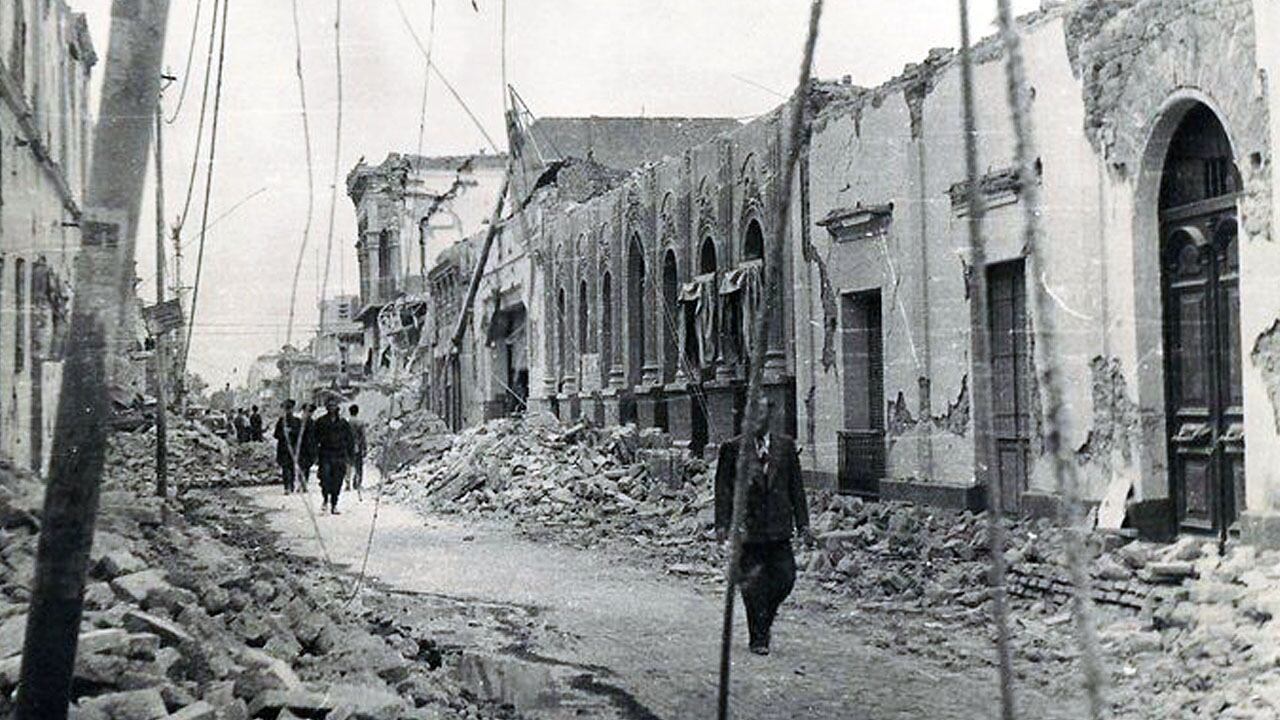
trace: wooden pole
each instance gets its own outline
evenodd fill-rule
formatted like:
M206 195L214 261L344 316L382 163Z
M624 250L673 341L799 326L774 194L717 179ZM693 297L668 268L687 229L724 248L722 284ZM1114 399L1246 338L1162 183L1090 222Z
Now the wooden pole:
M777 198L779 210L775 236L766 253L766 291L757 308L755 339L751 352L747 401L741 439L756 437L767 429L761 427L758 409L762 390L763 368L768 340L770 317L781 294L783 268L787 244L792 182L801 148L805 141L806 114L813 57L824 0L812 0L808 30L795 93L787 107L787 122L783 139L784 160L780 171ZM733 613L735 602L734 594L739 577L742 548L741 526L745 515L747 473L753 453L740 446L737 455L730 533L730 556L727 570L723 612L717 715L719 720L727 720L730 679Z
M1037 366L1044 395L1045 451L1052 460L1057 490L1064 505L1067 540L1065 547L1073 590L1071 605L1091 719L1098 720L1106 713L1104 690L1106 679L1101 663L1091 602L1091 578L1086 566L1085 521L1076 459L1064 442L1072 435L1058 364L1057 309L1051 301L1043 273L1045 268L1039 217L1041 209L1038 172L1034 149L1034 130L1030 112L1021 43L1009 0L997 0L999 26L1006 67L1007 95L1015 138L1015 155L1024 221L1024 247L1029 259L1036 313L1035 342Z
M110 356L117 347L116 328L122 324L125 298L132 295L133 245L142 196L152 124L159 84L169 0L115 0L98 124L94 136L92 171L81 226L81 251L77 258L70 344L59 402L49 479L46 489L17 695L16 720L64 720L67 716L83 601L84 584L96 520L109 423Z
M505 205L506 197L510 187L514 166L514 152L509 157L504 178L475 267L472 274L464 301L459 314L451 340L451 352L456 355L461 352L461 345L472 311L472 307L492 244L500 228L499 224Z
M1001 720L1013 720L1015 716L1012 658L1005 586L1006 571L1004 555L1005 533L1003 518L1003 487L998 473L990 472L993 453L993 425L991 339L988 312L987 260L982 226L986 211L985 196L981 187L977 148L978 137L975 116L973 68L968 0L959 0L961 37L962 109L965 138L965 159L968 187L968 231L972 277L970 282L971 364L973 411L975 480L985 485L987 492L989 575L993 618L996 628L997 663L1000 675Z
M156 477L155 494L162 498L167 496L167 369L168 355L167 350L168 330L160 330L154 332L154 352L156 380L156 397L157 401L155 422L156 434ZM157 101L155 121L155 219L156 244L155 270L156 304L157 310L165 300L165 241L163 155L163 115L161 106Z

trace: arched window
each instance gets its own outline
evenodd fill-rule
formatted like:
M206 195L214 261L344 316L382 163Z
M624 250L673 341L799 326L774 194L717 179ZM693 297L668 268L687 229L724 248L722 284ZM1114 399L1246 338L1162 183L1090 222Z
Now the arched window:
M590 348L589 335L589 303L588 286L586 280L582 280L580 283L578 303L578 325L577 344L580 352L588 352Z
M566 322L565 323L566 303L565 292L562 286L558 291L556 308L557 348L557 376L562 379L565 375L567 363Z
M717 261L715 244L713 239L709 236L704 238L701 244L699 258L699 270L700 274L713 273L717 271Z
M608 378L612 370L613 360L613 304L611 274L607 270L603 275L601 280L600 347L602 378L604 384L608 384Z
M632 235L627 264L627 317L629 321L627 330L628 366L628 381L631 386L640 383L645 356L645 329L644 288L646 272L642 245L639 235Z
M668 249L663 257L662 296L662 306L660 313L663 343L663 380L667 383L674 381L679 360L677 331L679 326L679 284L677 262L674 250Z
M748 224L744 241L743 252L745 260L763 260L764 256L764 237L759 221L753 218Z

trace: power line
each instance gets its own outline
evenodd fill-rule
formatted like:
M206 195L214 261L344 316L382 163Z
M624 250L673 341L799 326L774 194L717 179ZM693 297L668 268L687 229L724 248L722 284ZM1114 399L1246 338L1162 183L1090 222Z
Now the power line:
M295 71L298 81L307 173L307 211L302 240L295 266L290 299L290 314L286 334L286 344L292 344L293 321L296 308L297 292L311 228L314 205L314 185L310 130L306 98L302 56L302 45L298 14L298 0L292 0L292 16L296 47L295 58Z
M427 63L428 70L433 72L454 98L493 150L497 153L501 151L478 118L453 85L443 74L431 59L421 40L414 29L404 8L401 0L394 0L404 26L412 38L419 51L423 56Z
M427 102L431 73L432 55L434 44L437 0L431 0L431 6L429 23L428 40L426 48L427 66L424 70L424 79L420 112L420 118L417 148L417 154L421 155L423 151Z
M177 105L172 116L165 120L165 124L173 124L176 120L182 109L188 85L200 18L203 0L197 0L195 15L193 20L184 72Z
M223 17L219 43L217 75L215 86L214 103L210 134L209 162L206 174L201 222L200 240L197 253L196 271L193 286L190 320L185 344L183 350L183 369L190 351L196 314L205 244L216 156L217 136L226 48L229 0L223 0L222 11Z
M335 142L331 194L328 216L327 236L323 279L317 301L321 308L321 319L323 323L323 302L328 291L333 246L335 217L338 194L342 132L343 90L343 72L341 46L341 24L342 0L335 0L336 10L334 28L334 40L337 81L337 101L335 131Z
M175 224L175 229L180 232L186 221L192 198L204 133L206 111L210 79L212 75L212 66L219 21L219 12L216 0L214 0L212 21L210 29L202 94L195 149L193 155L182 212ZM225 4L224 2L223 22L225 25Z

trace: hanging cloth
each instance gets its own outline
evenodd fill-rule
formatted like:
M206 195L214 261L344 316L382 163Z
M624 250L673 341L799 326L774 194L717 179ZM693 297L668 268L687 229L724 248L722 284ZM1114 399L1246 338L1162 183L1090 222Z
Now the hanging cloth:
M744 358L751 358L751 351L756 340L755 336L757 312L763 296L763 264L757 260L742 265L739 269L743 271L741 303L741 336L743 340L742 351Z

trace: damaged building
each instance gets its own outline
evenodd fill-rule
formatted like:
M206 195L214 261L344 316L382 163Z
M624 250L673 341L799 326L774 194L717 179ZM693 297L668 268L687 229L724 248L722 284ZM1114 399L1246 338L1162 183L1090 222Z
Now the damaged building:
M1035 177L1019 177L1000 43L990 38L975 46L980 191L986 203L987 266L971 267L959 57L941 48L878 87L816 81L805 99L810 126L790 198L778 198L784 106L751 122L703 121L694 132L638 134L646 119L558 119L554 142L538 135L540 119L525 135L545 162L517 175L510 207L485 266L465 342L454 366L448 345L484 233L472 234L425 273L429 335L431 403L458 428L523 406L605 424L629 422L666 429L680 446L703 454L737 432L746 393L746 357L764 342L764 387L782 409L778 426L796 434L805 470L815 483L867 496L980 508L989 482L997 484L1011 513L1055 513L1059 496L1044 442L1042 376L1052 369L1066 391L1064 438L1081 470L1085 497L1127 499L1129 524L1151 535L1238 528L1258 538L1272 532L1280 507L1280 339L1280 296L1272 280L1280 266L1274 230L1278 198L1271 177L1278 132L1271 80L1280 69L1280 9L1273 0L1249 2L1125 0L1058 3L1021 19L1036 147ZM989 285L995 454L985 476L975 477L971 336L970 288L980 271ZM764 262L785 202L790 207L781 296L763 301ZM1024 181L1039 186L1043 267L1033 267L1023 237ZM1034 338L1042 304L1055 314L1056 357L1043 358ZM754 338L750 320L762 302L773 315L768 338ZM361 210L362 265L380 233Z
M97 59L83 14L71 11L65 2L18 0L0 4L0 453L20 465L42 471L48 465L70 315L74 257L80 242L79 226L90 151L89 78Z

